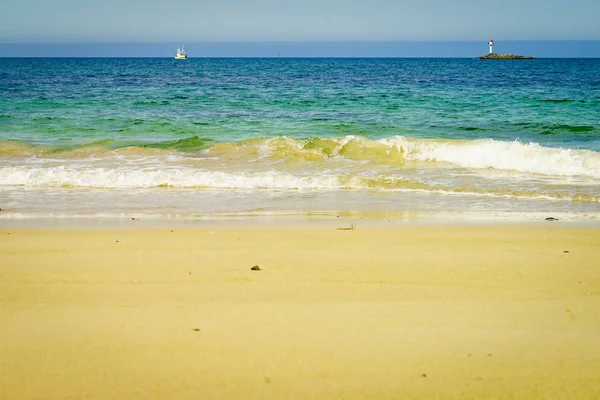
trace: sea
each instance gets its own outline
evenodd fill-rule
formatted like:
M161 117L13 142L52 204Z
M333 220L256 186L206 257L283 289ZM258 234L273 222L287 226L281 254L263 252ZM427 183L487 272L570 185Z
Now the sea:
M467 221L545 221L549 218L578 223L600 224L600 59L547 59L525 60L429 59L201 58L182 60L157 58L2 58L0 68L0 220L114 219L208 221L247 218L258 221L295 217L322 220L338 218L406 223L444 220Z

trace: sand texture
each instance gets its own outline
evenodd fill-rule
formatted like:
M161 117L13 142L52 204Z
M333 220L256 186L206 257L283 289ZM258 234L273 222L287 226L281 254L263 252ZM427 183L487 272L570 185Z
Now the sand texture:
M351 231L338 231L335 227L152 229L0 229L0 399L551 399L595 399L600 397L600 229L567 227L551 222L539 227L358 227Z

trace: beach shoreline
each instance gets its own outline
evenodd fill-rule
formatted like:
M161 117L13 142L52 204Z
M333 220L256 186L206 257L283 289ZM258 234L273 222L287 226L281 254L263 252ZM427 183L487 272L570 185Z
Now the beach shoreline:
M534 226L545 227L553 224L563 227L600 227L600 212L591 207L578 209L566 203L558 205L546 204L535 209L535 205L522 201L513 205L486 210L459 203L452 205L452 198L447 198L444 203L421 204L417 202L389 208L368 208L368 204L363 204L363 209L344 209L341 203L339 210L332 207L319 209L318 204L303 209L269 208L234 209L227 211L202 210L198 206L195 211L189 210L176 211L167 207L149 207L145 204L129 209L104 206L97 210L63 207L52 210L50 206L43 210L32 209L26 206L4 207L0 208L0 228L15 229L111 229L195 228L232 227L270 227L274 228L299 227L329 228L354 225L364 227L485 226Z
M552 213L510 213L506 212L488 213L480 213L458 212L454 213L378 212L345 212L319 212L303 213L299 212L269 213L212 214L200 215L153 215L134 213L127 215L116 216L112 215L94 216L85 215L45 216L28 215L6 216L0 219L0 229L11 230L106 230L117 229L136 230L171 229L254 228L304 228L325 229L344 228L352 226L364 228L455 227L525 227L600 228L600 215L590 214L556 212Z
M1 398L223 398L313 398L317 399L416 398L595 398L600 380L596 372L600 364L600 318L596 311L600 305L600 228L563 226L561 221L546 221L545 225L356 226L354 230L337 230L348 225L336 219L325 226L237 226L101 228L19 228L0 225L0 308Z

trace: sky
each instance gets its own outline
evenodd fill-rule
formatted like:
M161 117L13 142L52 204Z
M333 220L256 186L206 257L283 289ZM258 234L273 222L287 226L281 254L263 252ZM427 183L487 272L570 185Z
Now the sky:
M483 0L221 0L3 0L0 15L0 42L7 42L217 42L292 41L398 41L479 40L493 37L504 40L600 40L600 0L500 0L496 2Z
M30 43L167 43L201 43L304 42L310 43L331 42L443 42L486 41L491 37L498 41L511 41L600 40L600 0L502 0L495 2L485 0L237 0L3 0L0 15L0 45Z

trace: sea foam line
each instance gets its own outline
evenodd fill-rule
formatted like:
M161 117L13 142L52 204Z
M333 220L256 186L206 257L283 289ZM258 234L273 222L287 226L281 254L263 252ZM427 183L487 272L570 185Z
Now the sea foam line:
M116 168L75 168L64 166L46 168L24 167L0 167L0 186L53 187L98 188L112 189L173 188L193 188L243 190L371 190L397 192L401 191L430 193L449 196L486 197L529 200L548 200L600 202L600 194L584 193L555 193L551 191L523 190L506 190L499 186L477 189L477 182L473 182L473 186L458 190L450 186L446 187L413 179L390 176L364 176L360 175L324 173L307 175L296 175L274 171L258 172L230 173L219 171L208 171L189 168L169 168L157 169L124 167Z

